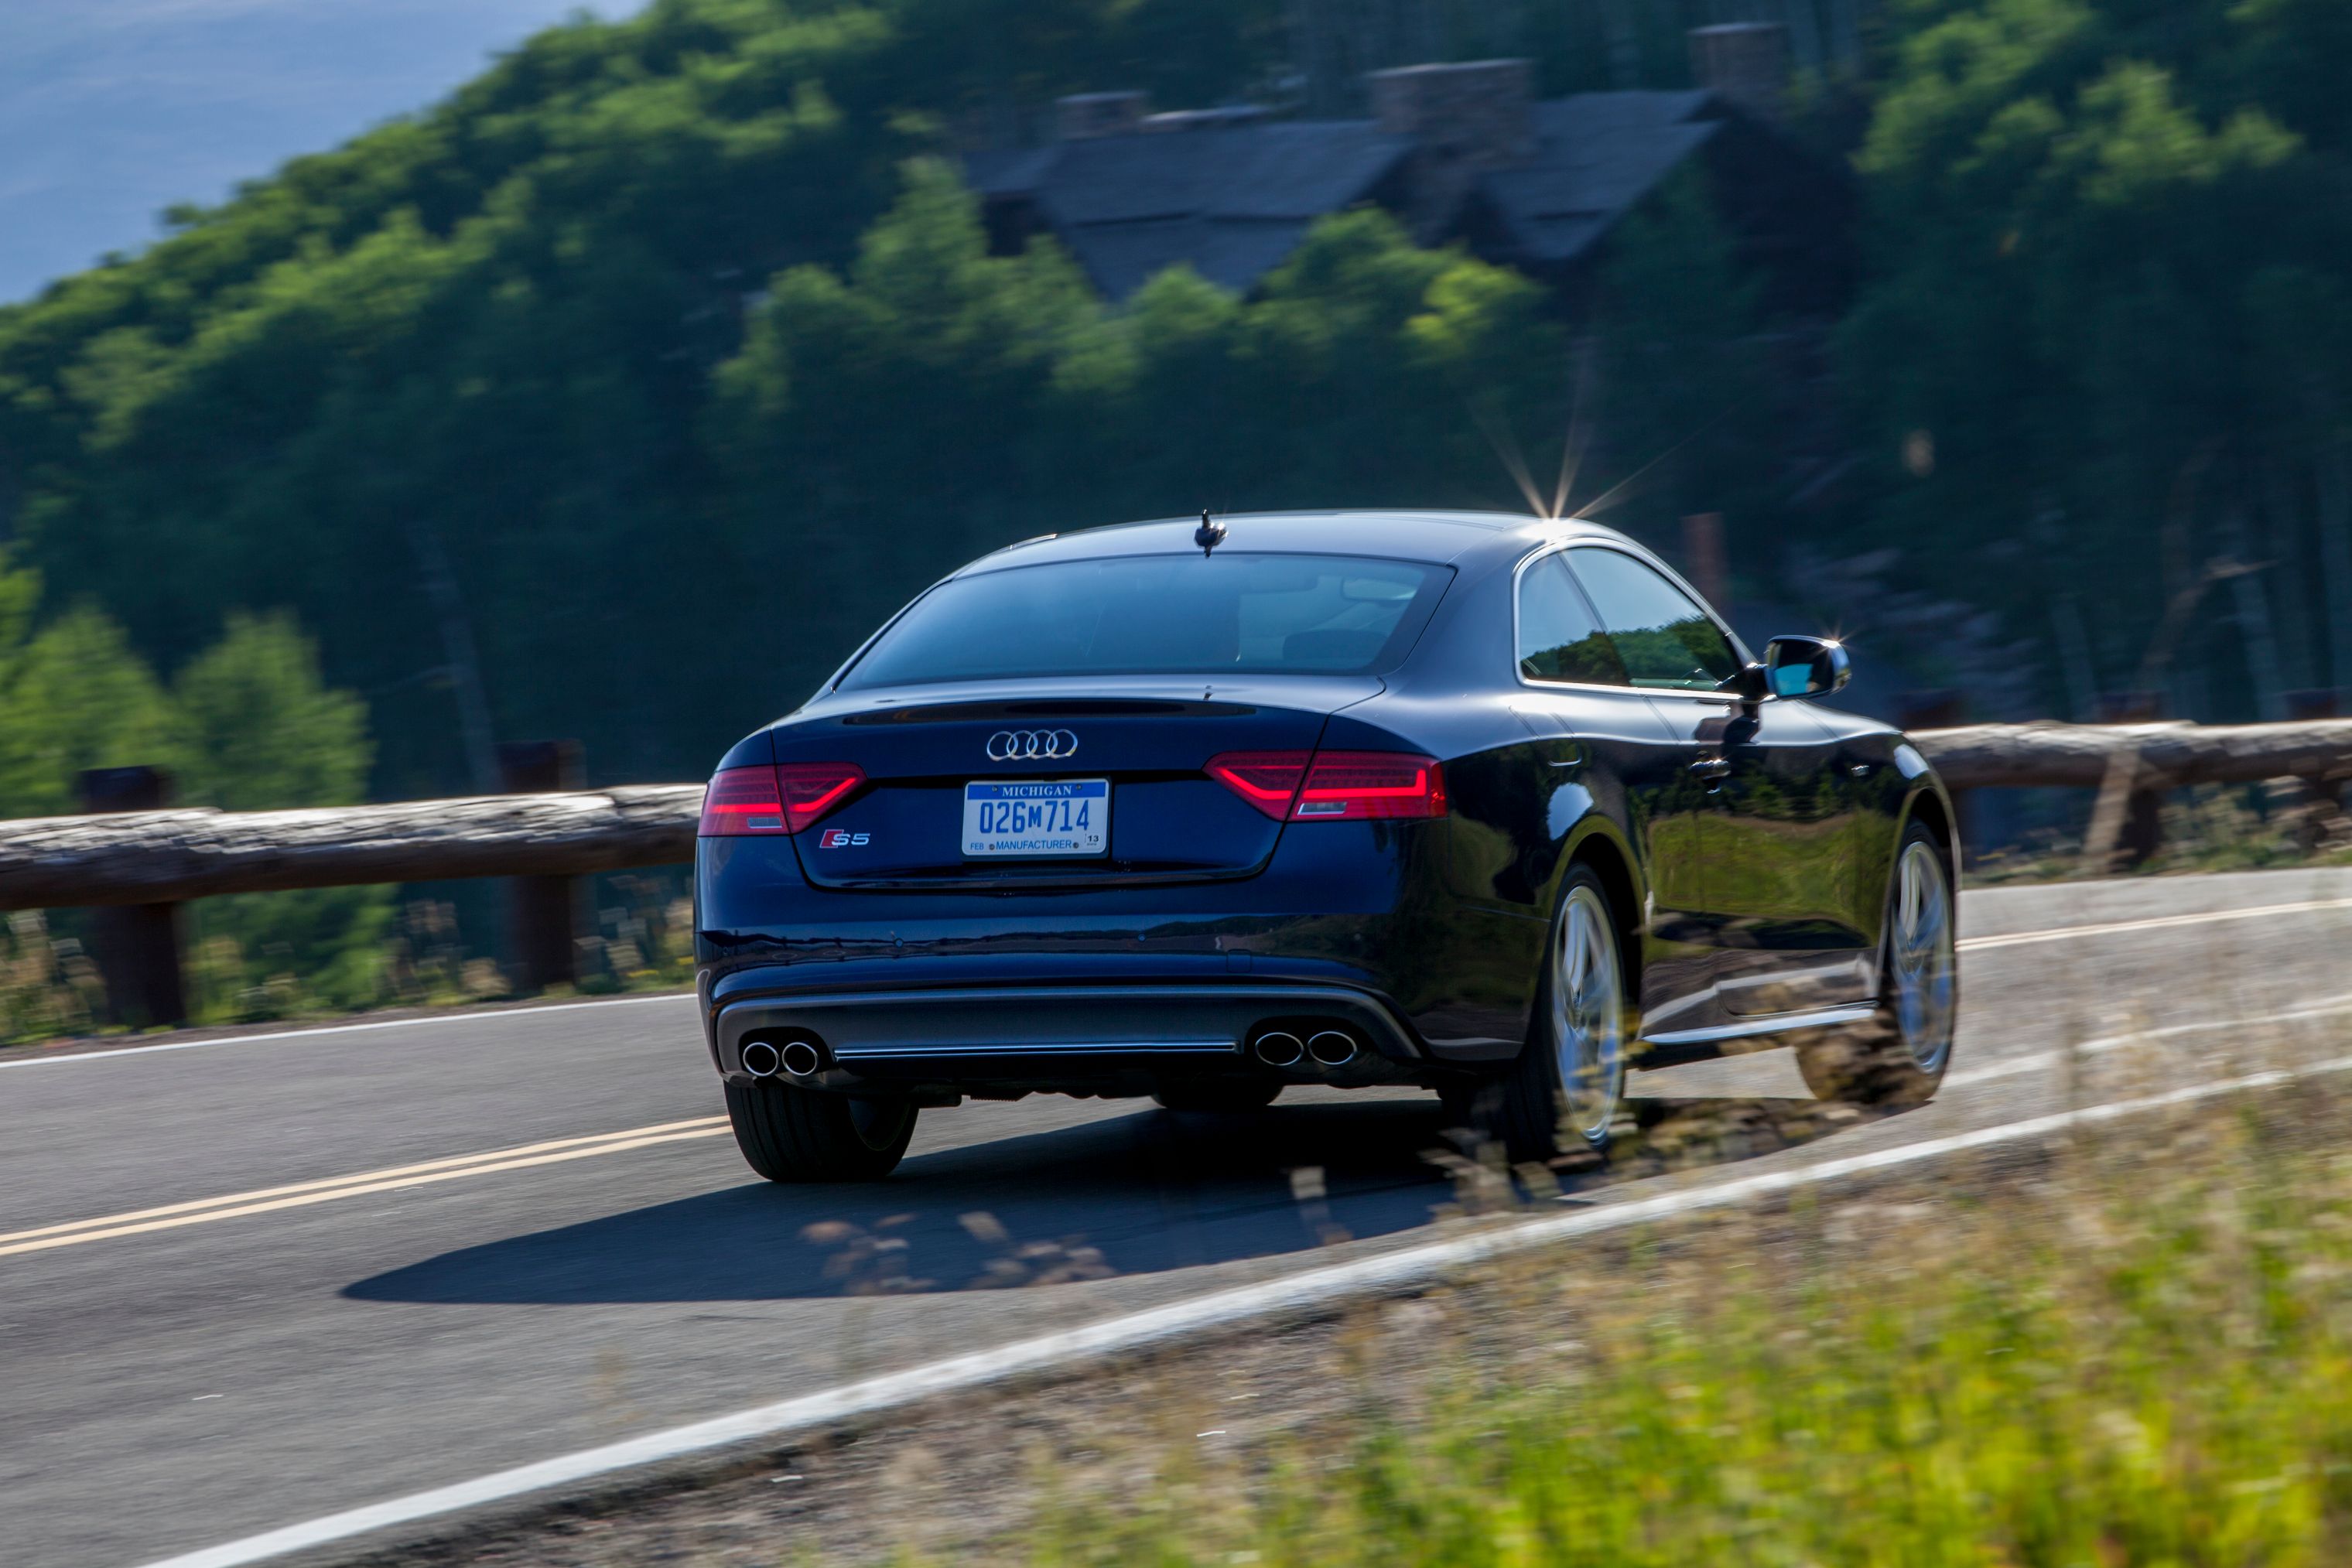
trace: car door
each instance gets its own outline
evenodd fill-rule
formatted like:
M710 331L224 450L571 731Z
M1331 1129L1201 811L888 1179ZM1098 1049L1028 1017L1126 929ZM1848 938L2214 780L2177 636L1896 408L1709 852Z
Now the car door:
M1734 716L1726 727L1723 758L1730 765L1717 793L1712 902L1717 924L1717 991L1727 1012L1741 1017L1801 1011L1863 1000L1874 983L1868 938L1853 919L1853 794L1840 775L1838 736L1803 700L1767 699L1748 716Z
M1868 984L1867 967L1855 967L1851 925L1842 918L1849 835L1842 831L1833 769L1836 738L1798 703L1766 701L1749 715L1718 688L1748 663L1745 651L1697 599L1660 570L1623 549L1589 544L1568 551L1570 563L1623 663L1632 686L1646 695L1695 758L1690 767L1703 782L1694 826L1706 880L1686 936L1712 950L1709 981L1725 1013L1738 1016L1790 1011L1854 998Z
M1675 734L1654 703L1633 686L1613 644L1557 550L1523 563L1516 585L1515 639L1522 695L1513 707L1547 758L1552 790L1549 816L1563 829L1594 808L1625 825L1648 883L1647 908L1639 912L1643 966L1640 1002L1646 1027L1662 1027L1704 1000L1712 980L1710 946L1690 941L1691 923L1706 911L1706 857L1697 837L1705 784L1692 770L1700 754L1696 743Z

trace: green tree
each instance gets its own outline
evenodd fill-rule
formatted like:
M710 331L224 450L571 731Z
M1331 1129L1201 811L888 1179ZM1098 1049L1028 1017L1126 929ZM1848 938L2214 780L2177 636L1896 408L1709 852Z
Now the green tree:
M373 750L364 704L354 694L327 688L320 674L316 646L287 612L263 616L232 612L221 641L183 668L172 685L186 745L181 795L189 801L236 810L351 804L364 799Z
M1597 360L1591 398L1606 442L1575 499L1599 502L1604 521L1668 539L1681 517L1696 512L1727 512L1743 532L1760 536L1780 505L1770 486L1781 474L1767 458L1773 410L1771 388L1757 347L1758 290L1735 262L1732 243L1696 172L1685 172L1623 223L1610 243L1594 324Z
M183 798L240 811L344 805L363 800L373 749L364 704L352 693L330 689L321 678L316 647L287 613L230 616L222 639L179 672L172 690L184 736ZM377 999L384 940L393 918L395 889L345 886L203 900L193 907L205 1008L211 1012L241 1015L278 1011L308 998L346 1008Z
M0 613L0 812L24 817L77 812L76 778L84 769L139 765L175 768L184 752L184 733L167 695L116 624L94 606L79 606L35 632L21 608L31 598L30 574L0 569L0 597L15 601L13 612Z
M1874 496L1856 528L1899 539L1917 572L2006 612L2013 626L2051 636L2076 689L2131 685L2151 668L2148 633L2168 600L2194 587L2210 561L2275 559L2287 569L2236 584L2227 614L2204 616L2179 663L2213 671L2223 714L2268 716L2277 685L2352 682L2352 669L2331 669L2312 629L2352 610L2315 570L2310 515L2319 485L2315 447L2282 451L2269 364L2253 348L2266 334L2259 276L2283 267L2340 281L2352 246L2343 112L2306 90L2296 52L2342 39L2342 8L2229 2L2158 7L2116 0L1987 0L1965 6L1912 6L1909 31L1858 160L1871 196L1876 276L1842 337L1854 423L1876 461ZM2069 622L2087 626L2087 655L2064 647Z

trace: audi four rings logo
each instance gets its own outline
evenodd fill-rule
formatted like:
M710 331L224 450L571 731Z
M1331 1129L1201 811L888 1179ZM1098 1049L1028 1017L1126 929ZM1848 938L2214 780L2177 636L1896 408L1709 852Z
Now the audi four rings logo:
M999 761L1062 759L1074 756L1078 747L1078 738L1068 729L1051 730L1019 730L996 732L987 742L986 754L991 760Z

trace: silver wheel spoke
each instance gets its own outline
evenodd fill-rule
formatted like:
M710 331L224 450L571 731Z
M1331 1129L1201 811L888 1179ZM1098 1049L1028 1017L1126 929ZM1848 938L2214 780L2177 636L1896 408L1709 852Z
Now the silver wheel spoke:
M1586 1140L1596 1141L1605 1134L1622 1091L1622 977L1607 911L1589 887L1573 888L1563 914L1552 979L1551 1019L1556 1068L1570 1123Z
M1890 947L1894 1012L1906 1046L1918 1066L1931 1071L1939 1066L1948 1050L1953 1020L1952 992L1953 955L1948 887L1941 863L1926 845L1913 842L1905 848L1897 866Z

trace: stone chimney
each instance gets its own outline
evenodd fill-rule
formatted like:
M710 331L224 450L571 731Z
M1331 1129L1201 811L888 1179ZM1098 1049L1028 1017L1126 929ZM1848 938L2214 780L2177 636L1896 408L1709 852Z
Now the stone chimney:
M1129 134L1138 131L1149 111L1149 95L1141 91L1109 91L1063 96L1056 100L1056 134L1060 141L1070 141Z
M1417 236L1425 241L1441 235L1479 173L1526 161L1536 152L1533 110L1534 77L1530 61L1517 58L1407 67L1368 73L1366 81L1375 119L1382 132L1412 138L1418 144L1412 158L1408 216Z
M1532 63L1524 59L1499 59L1467 63L1423 65L1370 72L1366 78L1374 114L1381 131L1420 139L1424 151L1444 159L1472 163L1483 170L1525 160L1534 152Z
M1693 28L1688 34L1693 76L1698 86L1712 91L1741 110L1767 122L1778 124L1785 118L1790 60L1788 29L1780 23L1744 22Z

